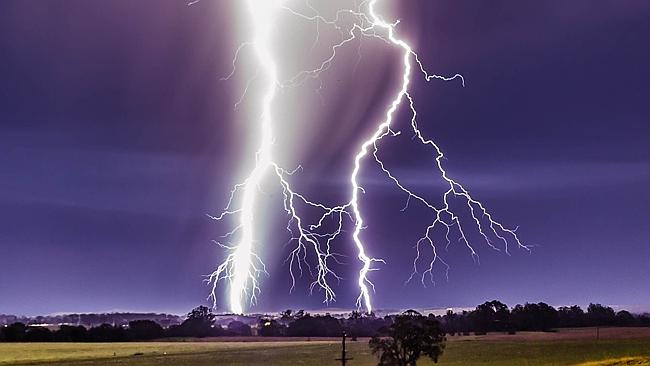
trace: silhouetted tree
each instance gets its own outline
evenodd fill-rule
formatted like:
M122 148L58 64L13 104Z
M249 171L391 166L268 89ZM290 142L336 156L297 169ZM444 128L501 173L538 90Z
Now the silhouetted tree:
M290 336L297 336L312 337L316 336L331 337L341 336L342 328L340 322L335 318L329 315L321 316L312 316L308 314L290 323L287 330L287 334Z
M8 342L20 342L25 340L25 335L27 328L25 324L18 322L2 328L5 340Z
M615 318L615 322L617 326L621 326L625 327L632 326L636 325L636 319L630 312L623 310L616 313Z
M215 316L212 312L211 309L205 306L200 306L195 308L187 314L187 319L179 326L169 330L174 336L191 337L200 337L217 336L221 335L220 327L214 327L214 320Z
M646 313L645 313L637 317L637 322L639 326L643 326L645 327L650 326L650 314Z
M475 330L484 333L490 331L504 331L509 327L510 319L510 312L507 306L499 301L495 300L486 302L476 307L475 311L471 313L474 322Z
M394 365L403 366L416 365L417 360L422 356L428 357L437 363L438 359L442 355L445 345L445 338L439 322L432 314L426 317L415 311L410 310L400 315L396 316L393 323L384 330L384 337L373 337L370 341L370 346L373 353L379 357L379 365Z
M260 336L274 337L281 336L285 335L286 327L278 322L274 319L261 318L259 321L258 332Z
M557 326L557 310L551 306L543 302L541 302L537 304L538 306L538 330L544 331L548 331Z
M280 319L284 321L289 321L293 320L293 315L292 317L293 311L292 309L288 309L283 312L280 313Z
M358 311L352 311L349 317L345 322L345 327L347 334L351 336L352 340L357 340L357 339L363 331L363 322L361 313Z
M574 305L570 307L560 307L557 312L557 327L583 327L585 324L585 313L578 305Z
M511 312L511 317L513 322L518 330L535 331L547 331L557 326L557 310L545 303L541 302L539 303L527 303L523 305L516 305Z
M129 322L128 338L134 340L148 340L160 338L164 337L164 331L162 327L157 323L151 320L135 320Z
M470 317L470 312L463 310L461 314L460 313L459 326L459 331L463 333L463 335L469 335L469 333L472 329L473 328Z
M452 336L460 332L460 326L459 322L460 316L450 309L446 313L442 318L442 325L445 332L446 333Z
M88 336L86 328L82 326L77 326L61 325L59 329L54 333L54 340L61 342L81 342L88 341Z
M588 324L591 326L607 326L614 325L615 321L615 314L614 310L610 307L604 306L600 304L595 304L591 303L588 307L586 316Z
M346 331L355 341L357 337L371 337L376 335L380 329L386 326L386 321L381 318L377 318L374 313L366 314L362 314L357 311L353 311L348 319L345 320L345 327Z
M304 310L300 310L296 312L290 309L288 309L280 313L280 322L286 325L295 320L298 319L302 318L305 314Z
M88 340L92 342L109 342L126 341L126 333L122 327L115 327L109 324L102 324L102 325L95 327L90 328L87 333L88 335Z
M195 337L216 336L225 334L246 336L252 333L251 326L239 321L232 321L226 329L214 324L215 316L207 306L199 306L188 313L185 321L179 325L173 325L166 329L152 320L132 320L147 314L116 313L108 314L75 314L28 318L0 314L0 324L13 323L7 326L0 326L0 342L40 341L77 342L106 342L130 340L145 340L166 337ZM526 330L533 331L546 331L558 327L603 326L650 326L650 314L635 315L623 310L616 313L612 308L598 304L590 304L586 314L578 305L556 309L542 302L517 305L510 311L501 301L493 300L480 305L470 312L455 313L450 310L443 316L435 318L447 334L476 332ZM259 336L339 336L343 328L353 338L364 336L374 336L388 328L398 316L377 317L373 314L363 314L354 310L347 319L338 319L331 316L311 316L302 310L295 312L290 309L280 313L278 320L265 318L259 319ZM101 320L110 320L113 325L106 323L87 330L82 326L61 325L55 332L36 324L48 324L63 320L67 322L90 323ZM130 319L128 328L122 327Z
M29 342L49 342L53 340L53 336L51 331L47 328L39 326L31 326L26 329L24 341ZM41 324L43 323L38 323Z
M251 336L252 332L250 326L240 321L233 321L228 324L227 328L228 332L230 335L241 336Z
M201 305L193 309L188 313L186 319L191 320L198 319L207 322L212 323L215 317L216 316L212 313L211 309L205 306Z

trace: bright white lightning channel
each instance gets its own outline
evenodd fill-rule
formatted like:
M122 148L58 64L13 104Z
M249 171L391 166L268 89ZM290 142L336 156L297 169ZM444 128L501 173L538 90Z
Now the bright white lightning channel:
M271 18L275 5L273 1L254 1L250 0L248 5L252 20L255 25L255 39L252 44L264 75L267 79L265 92L262 101L260 146L256 154L256 159L254 168L244 183L236 186L233 195L240 189L244 192L240 209L232 211L227 207L223 214L214 219L218 219L230 214L237 214L239 218L239 224L236 229L241 236L237 245L228 249L232 250L225 262L218 267L211 277L215 286L218 279L225 277L230 280L229 301L232 313L243 314L244 308L242 301L250 286L251 297L254 301L258 289L257 278L258 271L264 270L263 264L253 250L254 238L254 214L257 191L266 172L272 164L271 155L271 149L273 138L271 122L271 105L276 92L277 70L269 49L269 37L271 26Z
M223 237L227 240L237 236L237 244L220 244L230 252L226 259L209 278L213 285L212 297L216 302L216 285L221 280L229 280L229 307L233 313L243 313L246 299L254 303L259 289L257 279L260 272L265 272L264 265L254 251L255 235L255 219L253 214L259 186L266 172L270 169L276 175L283 189L285 210L289 217L287 229L292 235L290 242L297 244L288 257L293 289L295 285L294 267L302 274L304 266L315 279L310 286L311 292L316 288L324 292L324 302L334 301L336 296L327 280L340 279L328 266L329 261L337 261L337 254L331 251L332 243L343 231L344 219L348 219L355 225L352 236L361 264L358 280L360 292L356 305L372 312L370 289L375 287L368 277L369 272L375 270L371 264L384 260L369 257L361 237L364 221L359 204L359 193L365 192L358 178L363 161L371 153L382 171L407 197L405 210L413 199L433 212L433 220L416 244L416 255L413 262L413 270L407 282L419 275L423 285L428 275L433 282L433 265L439 261L448 273L449 267L439 255L435 231L440 226L447 248L451 242L449 236L453 227L473 258L479 257L466 237L462 213L452 210L449 200L460 199L466 204L468 220L492 249L498 250L497 241L501 241L507 254L509 240L524 249L529 250L520 240L514 229L508 229L494 219L481 202L474 199L462 185L449 177L442 164L443 154L434 141L424 137L417 124L417 113L409 90L413 60L426 80L438 79L446 81L458 79L464 84L462 76L458 74L448 77L428 73L410 45L396 36L397 23L386 23L375 11L377 0L364 1L355 9L340 9L333 20L322 17L307 3L314 15L303 14L284 6L282 1L260 0L248 0L248 6L255 32L254 41L245 43L238 48L233 61L233 67L243 48L252 45L266 81L266 92L262 100L260 146L256 154L256 165L244 182L235 186L225 209L219 216L210 216L217 221L227 216L237 216L238 225ZM330 68L339 50L354 40L374 37L402 51L402 77L401 86L372 135L362 143L353 160L353 169L349 179L351 192L351 200L334 208L312 201L291 188L289 178L296 170L289 172L277 165L272 159L271 150L273 143L272 103L278 88L299 87L306 79L318 79ZM408 188L394 175L380 158L378 144L384 137L400 135L401 131L393 131L393 116L406 99L411 112L410 128L416 140L432 149L436 168L448 187L442 197L442 204L435 206L420 194ZM278 11L286 11L305 20L315 22L317 34L320 23L336 28L341 34L341 40L331 46L331 54L312 70L305 70L286 80L279 80L269 38L273 25L274 18ZM307 224L300 214L301 207L321 210L322 216L315 222ZM419 270L422 246L431 248L432 258L424 271ZM315 271L307 261L308 250L316 259ZM344 15L352 19L351 25L342 25ZM334 229L325 230L328 220L334 220ZM238 208L234 208L236 195L242 197Z
M294 267L302 277L304 267L315 278L310 287L311 292L317 288L324 292L324 302L328 303L335 300L335 294L328 282L329 278L340 279L328 266L329 261L336 261L337 254L331 251L331 243L341 232L344 217L350 217L343 207L329 207L309 200L292 189L288 178L301 168L288 172L272 160L273 132L272 103L280 84L269 38L272 33L274 16L282 7L282 1L262 0L249 0L247 4L255 34L253 42L246 43L238 48L232 65L235 65L240 52L246 46L252 46L264 77L266 90L261 102L260 131L260 145L256 153L255 166L244 182L236 185L232 191L227 205L220 215L210 217L218 221L230 216L237 216L237 226L222 237L227 241L237 235L237 244L225 243L217 243L229 251L228 256L209 277L209 282L213 284L211 298L216 302L216 286L220 280L227 280L229 285L229 303L231 312L239 314L244 312L244 305L248 298L251 304L255 303L259 288L257 278L260 272L266 272L264 265L255 252L255 206L260 186L265 175L270 170L275 174L283 190L284 208L289 218L287 229L292 235L290 242L296 243L288 258L293 289L295 285ZM317 222L308 225L299 214L299 206L322 210L323 214ZM339 223L335 229L327 231L323 228L329 218ZM308 251L317 259L315 267L310 266L307 261ZM242 197L239 207L235 209L237 194ZM234 69L225 79L229 78L235 73Z

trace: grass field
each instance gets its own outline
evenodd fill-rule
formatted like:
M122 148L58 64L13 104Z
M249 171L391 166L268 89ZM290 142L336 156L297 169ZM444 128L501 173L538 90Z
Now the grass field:
M334 359L339 356L340 344L334 340L311 340L242 342L238 341L225 342L221 341L179 342L99 343L26 343L20 344L0 343L0 365L55 365L86 366L103 365L148 366L167 365L172 366L254 365L261 364L266 366L285 365L337 365ZM610 328L600 330L600 340L596 340L594 329L569 330L556 333L522 333L511 336L498 334L474 337L451 337L439 365L494 365L499 366L522 365L568 365L601 366L650 365L650 328L638 328L634 330ZM375 365L374 358L370 353L365 339L357 342L349 342L349 356L354 358L350 365ZM431 365L428 361L418 365Z

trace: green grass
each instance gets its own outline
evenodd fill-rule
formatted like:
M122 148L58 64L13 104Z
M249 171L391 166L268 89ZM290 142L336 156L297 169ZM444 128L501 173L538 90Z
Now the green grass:
M335 359L340 355L339 343L324 341L306 342L253 342L249 343L235 342L226 343L212 342L159 342L91 344L85 343L64 343L0 344L0 365L52 365L87 366L102 365L147 366L167 365L172 366L254 365L259 364L266 366L285 365L336 365ZM532 365L572 365L593 361L610 359L614 361L627 357L637 357L650 358L650 342L646 340L609 340L605 341L585 340L563 341L503 341L469 340L448 342L446 351L438 365L444 366L463 365L527 366ZM355 358L349 365L375 365L374 359L364 341L349 343L349 356ZM626 365L635 363L610 362L603 365ZM423 361L417 365L433 365Z
M235 364L249 364L254 358L270 359L272 366L275 359L280 360L280 356L288 354L292 357L304 357L309 354L326 356L331 352L335 352L337 346L335 342L281 342L143 342L121 343L0 343L0 365L11 365L20 364L39 365L54 364L63 362L67 365L117 364L132 365L191 365L214 364L215 360L226 360Z
M604 341L582 340L574 341L531 341L527 342L513 341L487 341L453 342L449 343L445 354L439 364L448 366L457 365L492 365L497 366L522 365L571 365L607 359L636 356L650 356L650 343L646 340L612 340Z

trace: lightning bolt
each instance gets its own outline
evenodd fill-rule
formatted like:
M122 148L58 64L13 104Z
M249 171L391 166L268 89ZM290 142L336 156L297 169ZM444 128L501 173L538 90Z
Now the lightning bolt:
M355 9L340 9L334 19L327 19L317 13L316 9L307 2L307 6L315 15L304 14L285 6L282 0L247 0L248 8L255 33L254 40L243 44L236 50L232 72L224 79L228 79L235 74L237 60L242 49L249 46L253 47L265 81L265 93L261 102L260 131L260 144L256 154L255 166L244 182L235 185L225 208L219 215L210 217L219 221L229 216L236 216L238 224L222 238L229 240L236 237L236 244L219 244L228 251L227 257L209 277L212 287L212 297L216 304L216 290L218 281L227 280L229 284L229 302L232 313L243 313L246 297L254 305L259 290L258 275L267 271L255 250L255 223L254 210L259 188L266 174L270 171L281 185L284 199L284 209L288 216L287 230L291 233L290 243L296 244L287 259L292 280L291 291L295 288L296 281L295 268L302 277L304 268L315 278L310 287L310 292L317 288L324 293L324 303L336 300L336 295L328 281L342 279L328 266L331 261L338 263L338 254L332 250L332 242L339 237L347 220L354 226L352 237L361 266L357 280L360 292L356 302L358 308L364 307L369 313L373 309L370 292L375 287L369 278L369 272L377 270L372 264L385 262L369 255L361 235L364 227L364 220L360 205L360 193L366 193L359 180L362 163L371 155L382 171L406 197L405 211L413 200L432 212L433 219L415 245L416 253L408 283L418 274L423 285L428 275L433 282L434 263L441 262L448 277L449 266L438 253L439 247L435 232L441 227L446 249L451 243L450 236L454 227L458 235L458 240L464 244L473 258L478 261L478 254L466 235L466 224L471 225L483 238L491 249L500 250L499 242L503 243L504 252L509 254L509 243L514 242L519 248L530 249L520 241L515 229L509 229L494 218L481 202L473 198L465 187L449 176L442 164L444 155L436 143L423 135L418 126L415 103L409 91L414 64L426 81L436 80L449 81L457 79L465 86L464 78L458 74L448 77L427 72L418 55L407 42L398 37L396 29L399 22L390 23L383 20L376 10L377 0L365 0ZM327 71L335 61L338 51L358 39L358 48L362 38L378 39L402 52L401 84L372 135L362 142L353 160L353 168L349 177L350 189L350 201L331 207L311 200L291 187L290 178L302 168L289 171L279 166L272 158L273 134L272 105L278 89L301 86L307 79L319 79L319 93L323 86L321 75ZM419 193L403 184L381 159L379 145L383 138L399 136L402 132L394 129L394 115L406 102L411 113L410 128L414 140L431 149L435 169L447 187L442 196L442 203L436 205ZM285 80L279 79L269 36L272 32L275 16L280 11L286 11L293 15L316 24L316 37L312 49L320 42L320 24L332 27L339 31L341 39L332 45L330 55L312 69L303 71ZM306 209L319 210L322 215L315 221L309 224L300 213ZM423 248L429 246L432 258L423 272L419 268ZM466 211L460 212L450 205L453 200L463 201ZM250 79L237 105L241 103L251 83ZM315 269L309 264L308 253L315 258ZM344 17L352 19L352 23L343 21Z
M216 307L216 297L217 284L222 280L227 280L229 285L229 304L231 312L239 314L244 312L244 304L248 296L252 305L256 302L259 289L258 275L266 272L264 264L255 251L256 238L254 213L260 185L269 171L275 175L283 191L284 208L289 218L286 229L292 234L289 242L296 245L287 258L292 280L291 290L295 289L296 277L294 267L301 277L305 268L315 279L310 286L310 292L320 288L324 293L324 302L328 303L335 300L336 296L328 281L332 278L340 281L339 276L329 268L329 261L338 262L336 253L331 250L331 243L341 234L344 220L351 217L344 206L330 207L310 200L292 188L289 178L301 169L301 166L290 172L280 166L273 160L272 149L274 140L273 133L272 105L278 89L281 85L278 78L276 65L269 38L272 33L274 16L282 6L283 0L248 0L247 4L255 34L253 41L242 44L236 51L231 73L223 79L227 80L235 74L237 60L242 49L247 46L252 46L265 79L265 92L261 102L260 129L260 144L256 153L255 166L244 182L236 185L231 192L227 205L219 215L210 217L215 220L220 221L229 216L238 216L237 225L221 238L227 241L238 235L236 244L216 242L229 253L226 258L208 278L208 282L213 284L211 297ZM320 210L322 214L316 223L307 223L300 213L300 208ZM316 264L314 269L308 262L308 251L312 251ZM250 80L242 96L235 106L240 104L250 85ZM327 225L330 220L335 222L334 229ZM241 202L236 202L237 196L241 196Z
M416 244L417 253L413 263L413 271L407 283L418 273L418 262L421 255L420 248L423 243L427 243L431 248L433 258L421 278L423 286L428 273L433 281L433 266L436 261L440 261L446 268L447 277L449 266L439 257L436 243L432 237L433 230L439 226L444 227L447 246L450 242L449 235L451 227L456 225L460 236L459 240L463 241L473 257L478 258L475 250L467 239L460 218L451 208L449 202L451 196L464 200L469 210L469 214L479 232L491 248L498 250L489 235L492 235L505 244L505 253L508 253L508 239L503 235L508 235L520 248L530 249L521 242L515 231L507 228L495 220L480 201L474 199L462 185L451 178L442 165L443 153L433 140L425 138L417 124L417 114L413 99L409 93L410 82L413 59L427 82L435 79L450 81L458 78L465 85L464 78L459 74L449 77L428 73L416 53L407 42L397 37L395 28L400 22L388 23L377 14L375 7L378 0L371 0L367 7L372 28L379 28L388 33L387 40L394 46L402 50L403 60L401 87L387 110L383 119L372 136L363 143L354 160L354 168L350 178L352 190L351 206L353 210L356 223L353 238L359 252L359 258L364 264L359 276L360 295L357 301L359 306L362 299L367 310L371 311L372 307L366 283L372 284L367 278L372 262L376 260L366 256L360 234L363 227L363 219L358 205L359 195L363 190L358 181L358 177L362 160L367 156L371 148L373 156L381 169L396 186L407 195L406 210L411 199L415 199L433 212L435 217ZM378 155L378 142L386 136L396 136L400 134L391 129L394 114L406 98L412 115L411 126L415 138L421 143L434 149L435 167L448 187L443 196L443 205L438 207L402 184L398 178L392 174ZM490 233L486 233L485 224L489 227Z
M220 216L211 218L219 221L226 216L235 214L239 215L239 225L225 237L233 236L236 232L241 231L241 238L236 246L222 245L231 252L226 259L209 278L215 285L219 279L228 278L230 282L229 297L229 302L232 312L239 314L244 312L242 300L249 290L253 302L256 298L256 294L259 290L257 276L260 271L265 271L263 263L254 250L254 213L257 190L263 179L266 172L272 167L271 150L273 139L271 105L276 93L277 73L276 66L268 46L270 33L272 24L270 16L275 6L275 1L247 1L248 6L255 29L255 38L252 44L257 58L260 62L266 81L266 90L262 100L260 128L261 132L260 145L256 153L255 165L251 173L243 183L236 185L232 192L227 206ZM240 209L230 210L235 195L240 189L243 196ZM216 300L214 286L212 296ZM237 50L237 57L243 46ZM227 78L233 75L234 71Z

